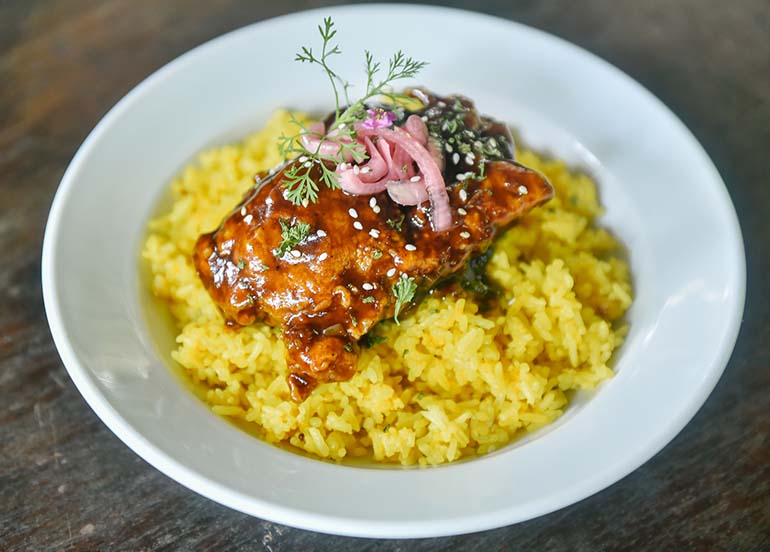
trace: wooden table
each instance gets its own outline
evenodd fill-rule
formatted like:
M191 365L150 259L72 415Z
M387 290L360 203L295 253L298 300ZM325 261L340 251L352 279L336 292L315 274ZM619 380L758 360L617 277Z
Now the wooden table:
M0 0L0 339L0 550L94 549L441 550L494 550L515 548L545 550L649 549L770 550L770 541L770 255L770 3L766 0L648 0L636 2L582 1L468 1L481 10L541 28L572 41L609 60L653 91L682 118L713 158L727 184L741 220L748 259L748 300L741 335L727 370L708 402L680 435L651 461L625 479L585 501L530 522L481 534L415 541L377 541L320 535L250 518L200 497L156 471L113 436L83 401L63 368L49 334L41 300L40 249L47 212L61 175L79 144L107 110L145 76L188 49L222 33L265 18L322 4L303 0L263 3L246 0L172 1Z

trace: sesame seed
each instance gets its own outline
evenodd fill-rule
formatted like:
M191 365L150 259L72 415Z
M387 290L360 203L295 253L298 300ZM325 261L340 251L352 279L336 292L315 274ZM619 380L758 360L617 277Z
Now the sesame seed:
M463 173L459 173L456 177L458 181L462 181L466 179L467 178L467 174Z
M505 187L510 187L511 184L509 183L511 182L505 181L504 184Z
M453 164L457 165L459 163L460 159L460 158L459 154L455 152L452 157L452 160Z
M266 197L265 203L268 205L272 205L273 203L273 199L269 197L267 199Z
M301 204L303 207L307 207L309 205L309 201L308 198L304 198L301 203Z
M342 123L338 125L338 127L339 129L343 129L347 126L346 123Z
M365 167L360 170L361 175L362 174L367 174L372 171L370 167Z
M378 238L380 235L380 231L376 229L371 229L368 234L374 238Z
M371 284L367 282L363 284L362 283L362 288L367 291L370 291L374 289L374 286Z
M327 234L324 230L320 229L318 231L317 229L316 235L320 238L327 236Z
M471 237L470 233L466 231L464 231L459 234L463 239L467 239Z
M436 105L441 108L445 108L446 107L446 103L442 101L438 101Z
M526 186L522 185L520 185L517 190L520 195L526 195L528 194L528 190Z
M357 175L360 173L360 169L358 165L354 165L353 168L353 172L356 176Z
M446 143L445 144L445 148L448 153L452 153L453 151L453 147L448 142Z
M405 247L406 250L411 251L416 251L417 249L417 247L415 245L411 244L406 244Z
M463 208L458 208L457 211L461 216L463 216L467 215L467 211Z
M378 204L377 203L376 198L372 196L369 201L369 206L373 208L374 207Z
M375 214L379 214L381 210L381 208L377 205L375 205L372 209Z
M312 162L311 161L307 161L303 163L303 167L308 168L312 166Z
M466 164L471 165L474 163L475 157L473 154L468 154L465 158L465 160Z
M460 189L459 194L459 198L463 203L467 201L467 191L464 189Z
M354 228L358 230L362 230L363 229L363 225L359 221L355 221L353 225Z
M245 224L249 224L252 222L253 218L254 217L250 214L246 216L245 216L243 220L243 221Z
M245 217L247 212L245 206L243 206L240 211L241 216L243 216Z
M306 156L302 156L298 158L300 163L306 163L304 162L308 161L308 157Z
M387 277L392 277L394 276L396 272L396 268L394 267L385 272Z
M325 251L318 256L318 261L323 261L327 259L328 257L328 255Z
M418 175L411 178L410 179L411 182L419 182L421 179L422 178Z
M355 219L358 218L358 214L357 212L354 208L350 208L348 211L349 215L353 218Z
M347 170L348 166L347 163L343 162L338 165L338 170L342 171Z
M293 250L291 250L291 255L296 258L298 258L301 256L301 252L295 249Z

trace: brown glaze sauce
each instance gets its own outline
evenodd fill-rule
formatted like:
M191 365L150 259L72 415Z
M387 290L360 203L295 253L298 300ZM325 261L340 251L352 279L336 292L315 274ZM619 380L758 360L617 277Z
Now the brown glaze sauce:
M319 382L345 381L353 375L357 359L356 342L378 322L394 316L395 298L392 287L402 275L413 278L423 292L462 268L467 259L483 251L500 231L531 209L549 200L554 191L542 175L512 161L512 141L506 126L478 116L468 99L429 97L429 104L421 112L433 137L446 152L444 174L453 214L452 228L439 234L431 230L429 202L415 207L399 206L384 193L368 196L356 196L319 184L318 201L304 208L285 199L283 184L288 163L271 175L266 175L214 232L200 236L194 251L194 264L204 284L230 324L247 325L261 319L281 329L288 353L289 383L294 400L303 400ZM463 120L459 132L469 129L467 140L486 140L497 145L500 160L486 162L484 179L457 179L468 171L476 169L466 153L459 162L446 145L444 132L456 137L455 124L445 125L441 114L456 107L452 117ZM311 229L309 235L292 249L278 255L277 250L282 241L280 220L286 224L307 223Z

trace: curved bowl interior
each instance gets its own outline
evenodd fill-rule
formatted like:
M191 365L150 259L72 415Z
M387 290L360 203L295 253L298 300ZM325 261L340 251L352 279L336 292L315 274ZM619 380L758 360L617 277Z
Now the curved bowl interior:
M57 347L76 385L97 414L122 440L154 466L195 491L238 510L286 524L325 532L376 537L419 537L477 531L524 520L573 503L615 482L655 454L689 421L716 383L734 346L744 301L745 265L739 228L731 202L717 171L691 134L660 102L625 75L594 56L549 35L491 17L440 8L397 6L369 6L306 12L257 24L221 37L177 59L138 86L109 113L86 140L65 175L52 208L44 244L43 277L46 308ZM614 362L618 374L555 426L526 443L483 458L434 469L357 469L315 461L262 443L214 415L168 370L167 355L159 352L142 309L147 297L136 268L147 221L173 174L199 150L237 138L258 128L275 108L286 106L318 111L329 107L328 85L317 70L290 61L324 15L333 15L345 53L337 61L342 75L361 75L363 48L382 58L399 48L431 62L419 81L438 92L459 92L475 99L481 111L513 122L526 142L589 171L598 181L606 213L603 221L630 249L636 298L628 317L632 330ZM427 20L445 36L463 36L459 46L432 39L422 31ZM370 33L370 21L404 21L398 33Z

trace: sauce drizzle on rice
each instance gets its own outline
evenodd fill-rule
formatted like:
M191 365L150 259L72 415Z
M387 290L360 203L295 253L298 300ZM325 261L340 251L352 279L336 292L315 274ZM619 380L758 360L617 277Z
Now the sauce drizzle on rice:
M556 197L545 207L529 213L495 242L485 273L501 292L483 312L476 296L458 288L429 295L400 324L380 323L359 353L354 376L347 382L324 384L301 405L291 401L286 378L285 348L275 331L263 323L229 329L198 278L190 256L197 236L215 227L253 184L252 176L281 162L274 143L289 127L289 114L279 111L264 129L239 144L203 152L197 164L186 167L172 185L174 202L169 212L151 223L143 254L151 269L153 292L167 304L178 326L177 346L172 355L204 394L213 411L245 424L267 441L293 446L317 457L338 461L356 458L403 464L438 464L497 450L525 431L534 430L558 418L568 403L568 391L592 388L612 375L608 363L626 331L621 318L632 301L629 271L620 246L609 233L592 222L601 211L594 184L586 176L572 173L560 161L546 161L529 152L518 152L517 160L543 173L556 189ZM378 202L363 209L381 208Z

